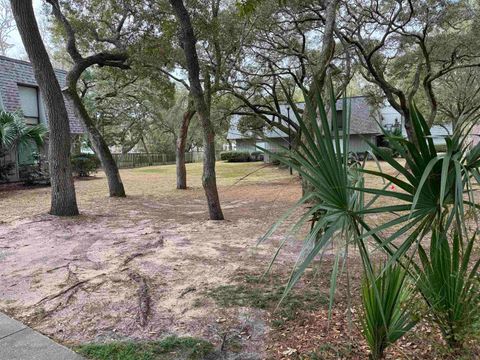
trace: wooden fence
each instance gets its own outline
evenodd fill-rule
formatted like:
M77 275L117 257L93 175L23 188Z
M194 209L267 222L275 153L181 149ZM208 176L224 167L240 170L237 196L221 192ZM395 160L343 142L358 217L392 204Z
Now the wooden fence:
M174 164L176 159L174 154L164 154L152 153L148 154L142 153L131 153L127 154L112 154L119 168L129 168L142 167L162 165L170 164ZM203 152L199 151L189 152L185 153L185 159L187 163L201 162L203 159Z

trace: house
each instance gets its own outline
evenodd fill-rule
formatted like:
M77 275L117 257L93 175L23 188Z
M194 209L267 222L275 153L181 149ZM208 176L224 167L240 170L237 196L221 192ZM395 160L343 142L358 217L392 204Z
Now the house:
M10 112L21 112L23 115L27 124L33 125L40 124L47 126L48 120L42 95L36 82L31 64L28 62L0 56L0 109ZM46 146L42 149L37 149L33 143L31 147L22 147L15 151L0 159L3 162L11 162L15 165L9 180L16 181L21 180L21 171L22 166L32 164L34 160L33 154L38 151L46 153ZM70 105L66 102L67 109L72 137L82 134L84 130L80 122L76 117ZM65 85L66 71L56 69L55 73L61 86Z
M368 98L364 96L358 96L347 98L351 110L350 125L350 136L349 151L359 153L370 150L369 142L377 144L381 138L382 134L382 130L380 126L387 130L391 130L395 127L402 127L402 132L406 137L406 132L402 115L389 105L386 104L379 109L374 107L368 102ZM273 126L269 126L263 129L263 136L259 136L249 131L243 133L237 128L242 117L236 114L232 118L227 138L231 146L232 150L249 152L258 151L258 147L266 149L272 152L282 151L282 147L288 148L290 136L286 133ZM444 142L443 136L451 134L451 125L444 126L434 125L431 130L435 143L439 144ZM295 115L289 105L283 104L279 106L281 114L295 121ZM338 100L336 106L337 116L341 116L343 111L343 100ZM271 119L280 123L288 128L287 122L276 119L270 116ZM298 103L297 105L300 109L304 108L305 103ZM269 157L265 155L265 161L270 162Z
M373 109L368 103L366 97L352 97L348 99L351 108L350 129L350 151L357 152L362 152L369 149L368 141L376 142L377 137L381 134L381 130L378 125ZM284 147L288 148L289 140L289 135L274 127L269 127L263 131L263 138L256 137L252 132L241 133L238 128L241 117L235 114L232 119L227 138L231 142L234 149L238 151L245 151L249 152L258 151L257 145L272 152L280 151ZM283 104L279 106L281 114L295 121L295 115L289 105ZM343 101L339 100L336 106L337 116L342 116L343 108ZM298 108L303 109L305 105L304 103L297 103ZM269 163L269 157L265 155L265 161ZM282 125L288 126L287 122L281 121ZM277 119L273 121L281 122Z
M402 115L389 104L385 104L384 106L379 109L380 118L379 119L383 127L387 130L391 130L396 127L401 127L403 136L407 138L407 133L405 128L403 119ZM446 124L442 125L434 125L430 128L430 132L432 136L433 141L435 145L445 144L444 138L447 136L452 135L453 131L453 128L451 124Z

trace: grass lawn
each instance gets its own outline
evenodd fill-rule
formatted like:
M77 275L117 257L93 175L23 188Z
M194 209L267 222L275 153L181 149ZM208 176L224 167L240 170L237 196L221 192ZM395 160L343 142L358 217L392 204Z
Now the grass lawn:
M79 353L91 359L100 360L136 360L140 359L145 360L201 360L214 353L214 348L212 344L204 340L187 337L181 338L174 336L170 336L160 341L140 342L118 342L103 344L96 344L84 345L77 348Z

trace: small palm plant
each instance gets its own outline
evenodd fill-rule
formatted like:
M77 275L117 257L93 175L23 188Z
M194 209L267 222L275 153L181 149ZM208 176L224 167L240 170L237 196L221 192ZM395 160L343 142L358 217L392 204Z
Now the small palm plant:
M417 142L391 137L391 143L404 159L408 166L403 166L398 160L388 156L384 157L387 163L399 172L399 176L392 176L381 172L362 170L396 184L403 191L393 192L380 191L376 189L363 189L364 192L380 195L382 203L395 201L399 204L393 206L398 216L370 231L375 238L380 230L396 227L392 234L378 244L391 254L389 261L411 264L410 273L418 282L417 288L428 305L433 322L438 325L448 345L452 347L459 347L467 335L471 335L478 324L479 315L478 262L473 260L472 252L475 247L475 234L478 230L477 210L479 206L475 203L474 184L479 184L480 144L470 148L468 137L472 124L464 124L458 127L452 137L446 139L446 152L442 154L437 153L428 126L419 111L412 105L413 123ZM380 214L394 209L384 205L368 209L369 213ZM378 154L380 150L372 143L372 151ZM418 253L420 261L415 260ZM468 225L473 224L473 231Z
M291 228L289 234L296 235L308 222L313 220L309 233L305 239L297 262L287 285L285 295L289 292L316 257L332 245L336 245L336 255L332 273L330 295L330 307L332 306L337 277L342 264L349 259L346 255L352 246L358 247L366 260L367 248L361 235L362 230L357 213L363 209L363 193L357 189L363 188L363 175L359 170L361 164L351 161L349 154L349 106L345 100L341 118L337 117L336 99L332 91L330 95L330 117L328 114L322 99L318 94L314 102L306 95L305 120L290 99L290 103L305 139L296 149L290 150L284 147L282 153L274 153L266 149L260 148L273 158L297 171L309 185L310 191L298 201L297 205L291 209L270 228L260 242L264 241L275 232L282 223L293 215L297 209L308 203L312 205L308 209L295 223ZM272 264L290 236L287 236L272 260ZM364 265L371 270L371 264L365 260Z
M44 140L47 130L42 124L33 126L25 123L25 122L18 114L0 111L0 148L7 150L11 150L23 145L27 145L33 142L39 146L43 145Z
M370 357L374 360L383 359L385 348L394 343L412 328L416 324L405 304L411 296L411 293L405 285L406 277L406 271L396 263L385 268L375 272L373 277L366 275L362 284L362 294L363 316L361 323L364 336L371 351Z
M24 120L17 114L3 111L0 111L0 159L4 158L14 150L16 150L21 147L27 146L32 143L34 143L38 146L42 145L47 132L46 128L42 125L31 126L26 124ZM14 166L13 162L8 162L2 161L0 165L0 180L7 180L9 175Z
M439 327L447 343L453 348L460 348L465 340L477 330L480 323L480 315L479 311L480 305L480 278L478 271L480 260L472 261L472 251L476 236L471 237L465 244L459 231L454 231L451 243L445 233L436 229L433 232L429 250L420 245L419 250L421 266L417 268L419 279L417 283L418 288L428 304L431 311L430 317Z
M330 90L330 117L326 110L322 99L318 94L314 101L305 96L307 110L301 115L291 100L290 105L304 137L293 150L284 148L282 154L276 154L264 149L271 157L296 170L311 190L298 201L297 205L286 213L267 232L260 242L264 241L279 228L280 224L296 215L299 208L306 209L296 220L273 258L273 263L287 240L295 237L308 221L313 221L285 290L285 294L290 291L308 267L333 244L337 246L332 270L330 292L330 308L332 305L338 274L347 262L350 249L354 247L358 249L367 279L374 279L374 265L370 258L369 241L388 256L384 268L389 269L398 263L413 280L421 279L417 288L427 303L436 323L441 327L448 343L453 345L450 339L458 339L462 331L457 324L466 324L462 312L474 319L478 302L475 285L478 280L472 273L452 265L439 269L440 265L446 265L444 258L439 266L438 253L427 251L437 246L433 233L450 233L454 227L460 238L470 238L468 224L472 217L476 219L477 206L473 192L474 184L480 184L480 143L470 149L468 139L471 128L466 125L457 127L453 136L446 139L447 151L441 154L437 153L428 125L413 103L410 108L415 138L411 140L386 134L390 145L402 159L395 158L375 145L370 143L373 154L384 159L387 164L399 173L395 175L377 170L367 169L359 163L349 161L349 111L344 111L341 120L336 117L336 98ZM433 285L437 277L454 278L451 290L441 294ZM464 252L454 256L466 266L470 263L470 252L464 250L475 245L473 239L469 246L455 245ZM364 175L376 177L384 181L384 188L370 188L365 186ZM381 292L374 290L375 302L382 303ZM390 219L379 223L375 222L384 216L389 213ZM434 298L446 294L451 298L440 300ZM452 256L450 262L458 265L459 261ZM313 204L307 209L304 205L308 202ZM442 325L447 317L449 325ZM383 343L388 343L388 338L384 336ZM477 271L479 266L475 263L473 269ZM349 108L344 99L344 109ZM366 196L370 196L372 200L365 201ZM458 315L459 320L451 321Z

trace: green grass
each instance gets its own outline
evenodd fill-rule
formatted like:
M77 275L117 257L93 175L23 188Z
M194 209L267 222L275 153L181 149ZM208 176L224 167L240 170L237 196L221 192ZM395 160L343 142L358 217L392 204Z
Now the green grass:
M216 165L217 180L220 185L231 185L243 177L248 176L241 182L262 182L279 180L290 177L287 171L278 169L270 166L265 167L263 162L230 163L222 162L217 162ZM139 168L128 170L137 173L141 173L153 175L158 174L167 177L174 177L176 170L175 165L164 165ZM186 164L188 178L195 183L201 178L202 172L202 163Z
M89 359L96 360L182 360L199 360L203 359L208 355L214 353L214 346L209 342L201 339L186 337L169 336L160 341L140 342L113 342L101 344L97 343L88 344L80 346L76 350L81 354Z
M292 291L280 302L284 293L285 285L281 280L260 280L256 277L246 276L244 281L240 284L219 286L207 292L207 295L214 299L217 304L222 307L229 307L236 306L257 308L272 311L278 310L274 313L274 319L272 325L276 327L281 327L286 321L294 319L296 314L302 310L313 310L328 304L328 295L320 291L320 287L312 284L300 291Z

